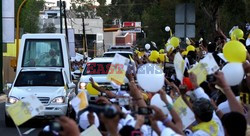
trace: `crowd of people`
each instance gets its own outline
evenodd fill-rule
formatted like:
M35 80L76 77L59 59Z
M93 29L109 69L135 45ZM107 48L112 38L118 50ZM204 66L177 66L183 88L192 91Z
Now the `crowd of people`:
M82 58L80 61L76 61L76 60L71 62L71 70L74 71L78 70L82 71L82 70L84 66L84 61Z
M250 135L250 108L249 104L250 82L250 66L249 47L242 36L237 33L231 35L231 41L239 42L244 45L246 54L245 59L241 63L244 72L244 76L240 83L233 85L226 80L227 73L221 71L225 65L232 62L227 60L224 49L226 44L230 42L224 35L216 37L214 41L208 43L205 39L195 42L187 40L188 45L186 49L182 49L169 41L166 49L160 50L160 54L164 54L162 59L156 51L145 50L144 53L136 51L131 59L133 68L128 68L126 75L128 81L128 87L125 94L120 95L100 86L96 85L94 80L90 77L90 82L94 88L102 94L107 94L99 97L96 101L90 103L95 105L81 112L77 121L71 119L66 117L61 117L57 120L62 126L63 130L59 131L61 136L79 136L81 132L94 125L98 128L102 135L111 136L152 136L156 135L167 136L183 135L192 136L246 136ZM155 64L162 68L165 74L164 86L157 92L145 92L143 88L137 83L136 71L142 66L148 63ZM208 79L199 84L197 75L188 71L192 68L203 58L208 54L212 54L219 67L219 69L206 78ZM183 121L173 106L173 104L180 96L185 103L191 110L194 114L195 120L192 124L184 128ZM173 64L176 53L180 53L185 61L185 68L183 74L183 80L181 81L177 78ZM149 104L152 97L158 94L161 100L165 104L165 108L170 112L164 112L159 106ZM124 100L127 98L125 102L119 102L119 98ZM231 69L232 74L238 70ZM218 54L224 53L224 58ZM81 119L82 115L84 115L85 119ZM239 55L233 53L230 55ZM156 54L156 56L151 54Z

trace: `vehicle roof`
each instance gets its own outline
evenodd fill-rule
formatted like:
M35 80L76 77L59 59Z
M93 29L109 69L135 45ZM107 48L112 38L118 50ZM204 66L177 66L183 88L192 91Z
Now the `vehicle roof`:
M52 33L40 33L38 34L24 34L22 37L22 39L53 39L57 38L57 39L61 38L65 38L65 34L56 33L50 34Z
M89 61L90 62L112 62L114 58L112 57L101 57L99 58L95 58Z
M116 45L114 46L109 47L111 48L133 48L131 46L127 45Z
M48 68L50 67L25 67L21 69L23 70L22 71L26 72L29 71L51 71L60 72L62 68L52 67Z
M125 53L134 54L130 51L108 51L110 52L106 52L103 54L114 53Z

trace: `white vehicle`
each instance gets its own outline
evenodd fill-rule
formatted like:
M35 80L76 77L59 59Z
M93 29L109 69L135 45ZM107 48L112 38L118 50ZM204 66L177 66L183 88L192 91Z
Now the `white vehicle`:
M75 84L71 83L67 76L65 71L60 68L23 68L17 75L17 77L14 82L8 95L8 98L5 107L7 108L13 104L26 97L30 95L35 95L41 102L45 106L45 110L37 118L50 118L63 115L68 115L75 116L68 102L75 96ZM12 121L10 117L6 111L5 118L6 126L11 126ZM64 86L67 85L67 87Z
M65 70L66 73L68 77L71 77L70 66L69 50L67 42L64 34L24 34L22 37L21 42L18 59L17 70L17 72L21 70L24 67L59 67Z
M78 92L84 91L87 92L88 96L88 100L91 102L96 100L98 96L93 96L88 93L86 89L86 85L90 82L89 79L91 77L93 78L95 82L99 84L99 86L101 86L111 91L117 91L117 89L113 89L111 85L109 80L107 80L107 76L109 69L110 66L113 60L113 58L107 57L103 57L101 58L95 58L89 61L85 67L82 74L78 84ZM128 80L126 77L124 81L125 83L125 84L121 86L121 91L126 91L128 88L127 82L128 84Z
M127 51L108 51L110 52L105 52L103 56L104 57L114 57L116 53L117 53L129 59L130 57L129 56L133 57L133 52Z
M110 51L128 51L133 52L133 50L131 46L123 45L114 45L116 46L112 46L107 50Z
M5 108L7 108L18 101L30 95L34 95L45 105L45 109L39 117L44 118L49 118L68 114L74 114L74 113L69 102L75 95L75 84L72 82L70 68L69 57L68 52L69 52L67 44L65 40L65 34L26 34L22 36L16 73L16 77L10 90L8 94L7 102L5 104ZM5 121L7 126L11 125L11 120L7 112L5 112Z
M80 70L74 70L76 71L71 71L72 79L73 80L78 80L80 78L81 72Z

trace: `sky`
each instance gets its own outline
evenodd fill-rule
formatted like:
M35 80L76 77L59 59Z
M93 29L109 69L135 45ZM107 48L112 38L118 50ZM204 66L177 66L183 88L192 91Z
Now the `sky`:
M107 4L111 4L111 0L107 0Z

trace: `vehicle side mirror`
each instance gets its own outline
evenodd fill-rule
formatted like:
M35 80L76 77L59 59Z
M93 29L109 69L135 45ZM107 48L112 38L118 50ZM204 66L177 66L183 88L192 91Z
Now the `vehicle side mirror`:
M69 83L68 86L69 89L73 89L77 87L76 86L73 82L71 83Z

